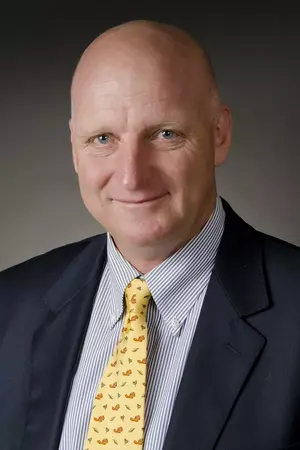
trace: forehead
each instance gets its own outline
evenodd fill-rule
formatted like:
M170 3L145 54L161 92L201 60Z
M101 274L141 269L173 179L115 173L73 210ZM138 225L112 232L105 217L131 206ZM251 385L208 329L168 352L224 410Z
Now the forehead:
M122 55L116 60L104 63L91 61L86 66L84 71L77 82L76 89L73 95L74 118L82 128L87 130L101 124L124 121L129 125L159 121L181 121L198 113L205 101L205 92L204 85L194 73L189 74L188 82L184 58L167 57L159 61L152 56L134 58L130 55Z

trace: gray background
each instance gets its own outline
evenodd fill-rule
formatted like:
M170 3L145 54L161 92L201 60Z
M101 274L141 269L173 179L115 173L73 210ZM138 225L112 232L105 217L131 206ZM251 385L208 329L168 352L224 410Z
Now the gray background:
M130 8L111 5L110 10L89 11L88 7L78 5L65 15L51 10L24 15L18 10L14 16L2 14L1 33L1 66L0 75L1 97L0 112L1 134L0 159L0 270L58 246L101 232L102 228L86 211L81 200L75 173L72 166L68 127L69 111L69 89L71 77L79 56L89 42L105 29L124 21L140 18L163 20L183 27L199 40L210 54L215 68L223 100L231 107L234 125L233 144L226 164L217 170L218 191L232 206L241 217L256 228L300 246L299 176L300 156L299 140L300 16L297 12L248 11L241 14L230 12L203 12L198 2L199 10L167 8L139 11L131 4Z

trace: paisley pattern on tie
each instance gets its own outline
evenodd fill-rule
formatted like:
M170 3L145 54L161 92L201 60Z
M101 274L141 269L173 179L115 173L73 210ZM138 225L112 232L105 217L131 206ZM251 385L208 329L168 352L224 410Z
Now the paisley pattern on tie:
M151 296L147 283L143 280L136 278L125 289L126 313L120 338L100 381L93 405L89 427L85 443L84 450L93 450L105 448L107 450L142 449L144 440L144 419L146 386L147 340L147 330L146 317L148 304Z

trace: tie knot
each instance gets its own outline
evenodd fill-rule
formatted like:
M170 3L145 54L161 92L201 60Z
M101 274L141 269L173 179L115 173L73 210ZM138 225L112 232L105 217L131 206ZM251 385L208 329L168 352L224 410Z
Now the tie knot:
M127 311L131 311L137 313L142 313L146 314L147 308L151 295L147 282L139 278L135 278L130 282L125 290L125 295Z

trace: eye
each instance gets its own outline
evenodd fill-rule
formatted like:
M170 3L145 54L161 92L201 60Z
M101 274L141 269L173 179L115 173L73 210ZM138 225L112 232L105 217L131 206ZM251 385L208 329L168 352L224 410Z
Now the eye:
M169 140L173 139L173 138L177 137L177 135L174 131L170 130L164 130L159 133L160 134L162 135L164 139Z
M94 143L99 144L106 144L108 142L109 138L110 137L106 134L102 134L97 136L94 138Z
M114 136L113 136L109 133L101 133L103 134L95 135L93 136L88 139L86 143L86 151L90 152L92 154L104 156L108 156L114 152L115 148L115 141Z

